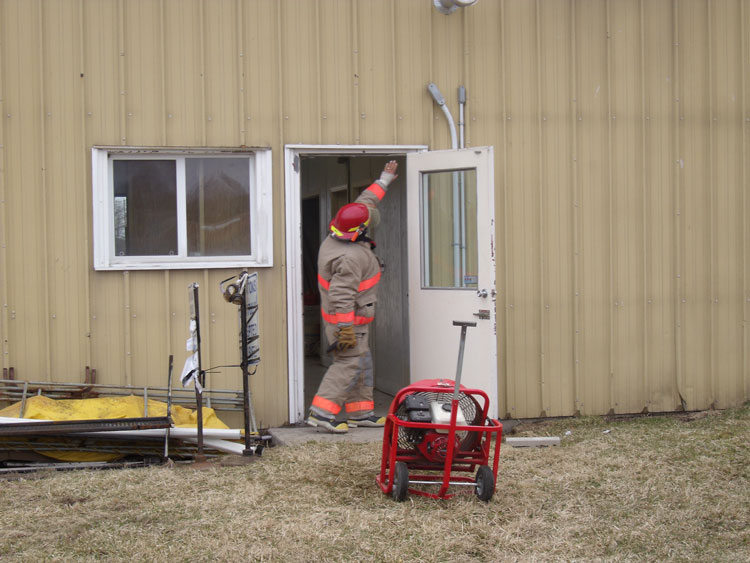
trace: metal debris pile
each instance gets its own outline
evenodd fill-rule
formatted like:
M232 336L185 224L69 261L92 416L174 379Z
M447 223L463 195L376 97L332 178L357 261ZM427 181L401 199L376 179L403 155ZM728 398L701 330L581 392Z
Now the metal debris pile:
M270 437L259 434L251 436L251 451L246 451L243 430L227 428L211 408L203 408L204 427L200 436L195 423L195 412L188 408L139 396L100 396L81 399L55 399L41 393L46 391L53 395L61 390L52 385L40 386L0 380L0 401L8 398L8 391L22 384L27 388L36 389L37 393L0 410L0 474L46 468L59 469L113 467L160 464L168 461L188 463L226 455L260 455L264 447L270 444Z
M201 363L199 290L197 282L188 286L190 321L187 349L189 353L180 377L183 388L193 384L194 393L172 389L173 356L169 356L167 388L102 385L96 383L96 370L87 369L84 384L16 381L12 368L4 370L0 385L0 406L11 404L0 411L0 472L15 472L49 466L60 468L116 466L173 462L205 463L207 458L228 454L243 456L260 455L273 439L258 430L252 405L249 380L260 362L258 316L257 275L245 271L221 282L219 288L226 302L239 307L241 360L238 366L242 371L243 392L210 389L206 385L206 375L215 368L203 369ZM216 415L212 403L218 408L243 410L245 429L229 429Z

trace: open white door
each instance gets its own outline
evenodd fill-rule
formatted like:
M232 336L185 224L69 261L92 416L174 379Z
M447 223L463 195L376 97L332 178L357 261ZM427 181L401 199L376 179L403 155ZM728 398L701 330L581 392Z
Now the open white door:
M490 416L497 417L497 352L495 299L494 193L493 147L479 147L468 149L424 152L407 154L407 182L409 278L410 381L437 378L455 379L461 328L453 325L453 321L475 321L478 325L467 330L461 381L464 386L484 390L490 398Z

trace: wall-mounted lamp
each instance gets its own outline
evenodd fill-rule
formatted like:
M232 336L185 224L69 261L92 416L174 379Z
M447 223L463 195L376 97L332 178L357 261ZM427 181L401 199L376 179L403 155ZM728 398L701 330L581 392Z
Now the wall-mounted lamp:
M458 7L464 8L474 4L479 0L433 0L433 3L436 9L442 13L447 15L453 13Z

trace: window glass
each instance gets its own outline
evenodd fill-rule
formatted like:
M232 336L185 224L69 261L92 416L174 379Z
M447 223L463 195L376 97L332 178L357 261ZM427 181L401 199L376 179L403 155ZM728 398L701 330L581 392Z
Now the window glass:
M476 223L477 209L476 170L445 171L422 174L422 214L423 288L463 288L476 289L478 284L477 234Z
M177 226L176 169L174 160L115 160L114 164L114 196L115 252L117 256L140 256L173 255L177 254Z
M206 158L190 158L186 160L186 195L188 256L238 256L251 254L249 162L247 158Z

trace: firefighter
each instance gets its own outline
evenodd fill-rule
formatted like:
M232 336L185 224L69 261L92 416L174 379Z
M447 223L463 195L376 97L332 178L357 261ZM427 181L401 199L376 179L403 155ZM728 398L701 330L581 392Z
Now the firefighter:
M329 225L330 232L321 245L318 257L318 282L321 295L321 310L327 338L331 346L333 362L326 372L314 397L306 423L336 433L346 433L350 426L383 427L386 417L375 417L373 395L373 364L368 342L370 323L374 320L377 286L381 276L381 263L373 251L375 244L368 236L368 228L374 228L379 221L378 204L386 194L389 184L396 178L397 162L393 160L387 163L379 178L364 191L355 202L343 206ZM343 408L347 421L337 420Z

